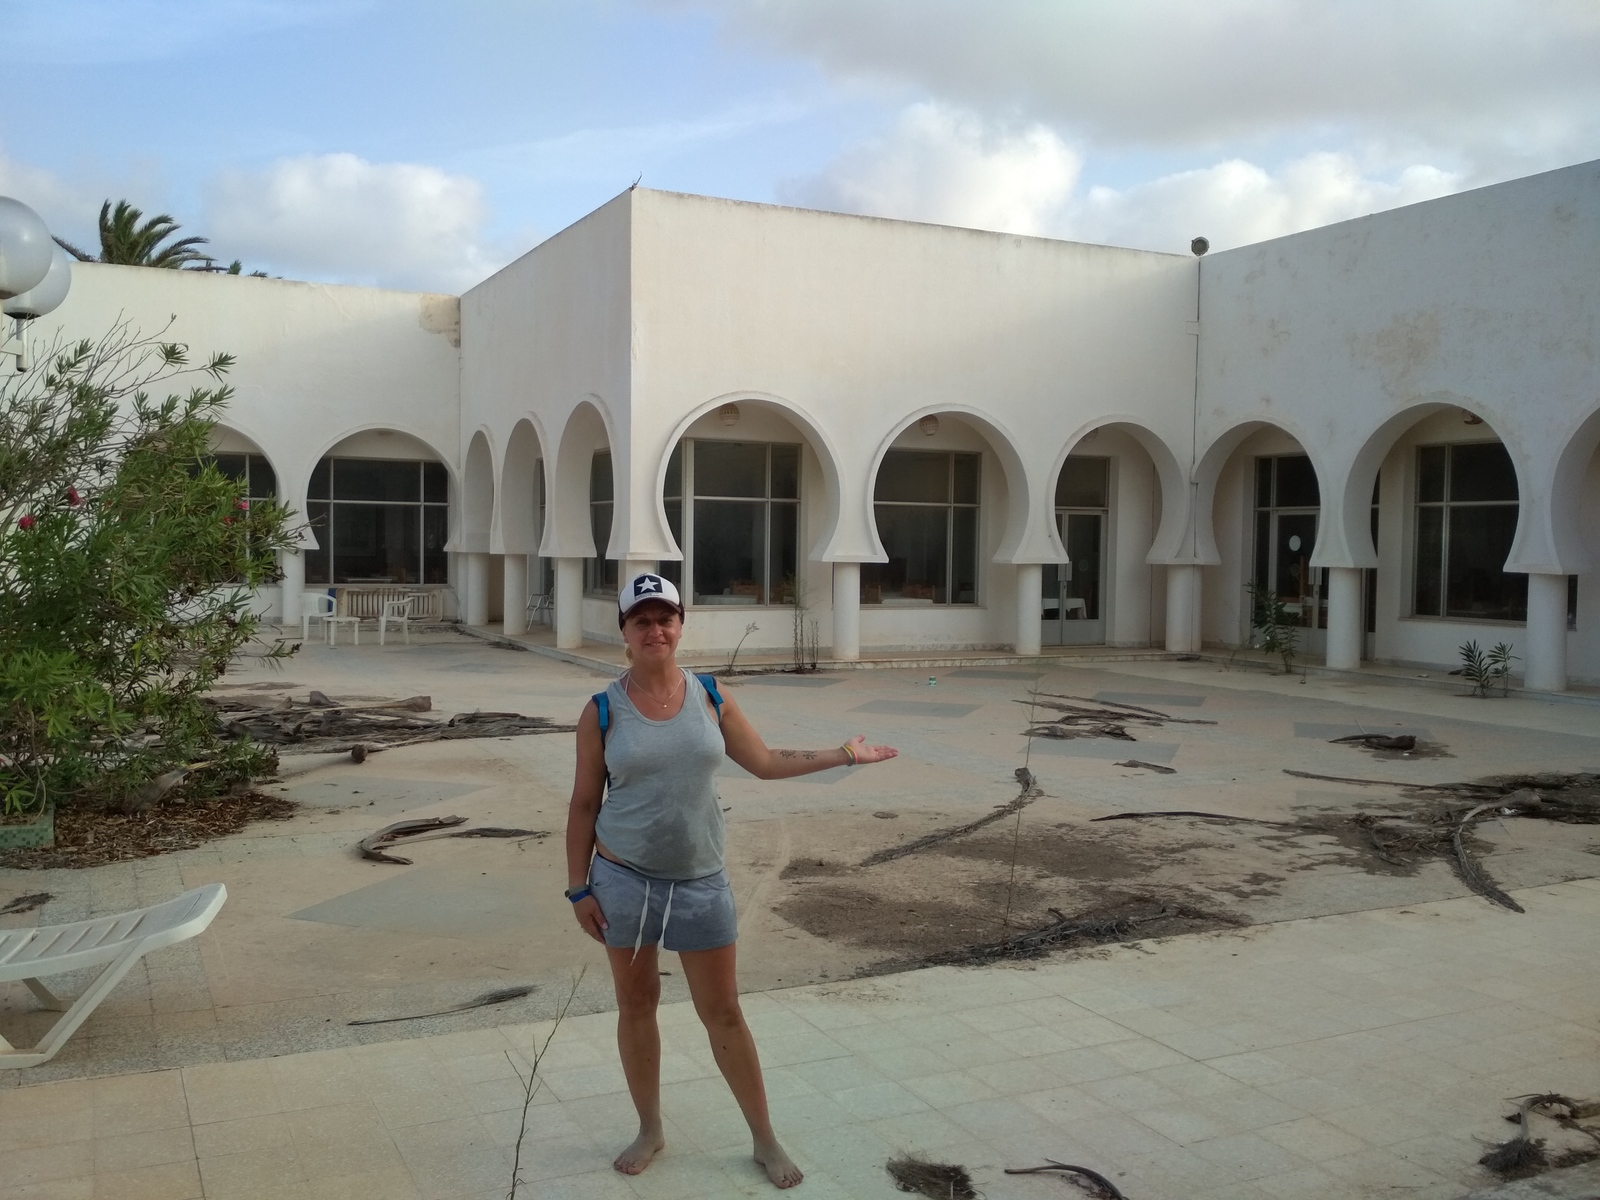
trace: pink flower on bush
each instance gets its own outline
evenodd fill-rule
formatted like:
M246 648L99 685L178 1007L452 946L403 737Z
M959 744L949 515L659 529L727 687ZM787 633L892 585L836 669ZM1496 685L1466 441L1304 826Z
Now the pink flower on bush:
M248 510L249 505L247 500L241 498L236 501L236 508L240 510Z
M82 502L82 497L75 487L69 487L66 492L66 498L69 505L74 507L79 506Z
M35 518L29 514L21 517L18 523L20 529L24 531L31 530L35 523Z

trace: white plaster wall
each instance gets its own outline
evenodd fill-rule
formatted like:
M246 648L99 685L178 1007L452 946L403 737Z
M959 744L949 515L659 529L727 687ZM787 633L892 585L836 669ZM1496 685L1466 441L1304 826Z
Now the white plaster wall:
M191 361L199 363L218 351L233 354L238 362L226 378L236 393L223 421L233 436L252 444L273 463L283 502L302 512L309 472L328 448L355 432L386 427L418 439L453 469L458 456L459 368L458 304L455 297L172 270L74 263L72 289L60 310L34 322L28 336L35 345L103 336L119 320L146 334L189 345ZM187 390L196 380L176 381L173 390ZM275 587L270 597L273 616L279 612Z
M1051 519L1055 472L1073 443L1091 428L1122 418L1157 432L1170 465L1188 458L1193 376L1194 263L1186 258L638 190L632 193L634 350L631 435L638 450L630 557L655 558L667 543L651 488L676 436L694 415L727 401L760 396L795 410L826 473L836 476L838 515L805 550L816 560L879 561L870 521L872 464L900 427L922 411L969 412L1004 431L985 453L985 481L1002 480L1008 460L1019 486L986 503L983 600L978 608L916 615L862 613L862 644L1006 644L1013 638L1012 571L987 561L1058 561L1063 555ZM1131 618L1145 641L1151 617L1147 610Z
M588 405L600 413L617 444L612 447L619 462L627 460L630 364L629 193L625 193L547 240L461 297L462 401L457 415L460 445L466 446L474 433L482 429L488 442L497 484L512 429L524 417L534 426L546 470L552 510L541 549L548 556L587 557L592 551L588 529L589 454L597 440L588 429L562 454L562 438L575 411ZM498 512L507 504L532 505L532 496L498 497L487 549L501 551ZM628 481L618 478L619 494Z
M1524 513L1510 565L1530 569L1588 571L1593 535L1579 520L1581 485L1556 495L1557 461L1579 427L1600 405L1600 163L1589 163L1209 256L1203 260L1198 429L1201 454L1246 420L1274 421L1301 440L1317 465L1325 500L1315 564L1370 566L1363 525L1373 475L1393 438L1427 412L1464 407L1484 417L1503 438L1518 468ZM1379 629L1379 656L1399 661L1455 664L1455 648L1472 627L1399 618L1407 596L1394 561L1380 561L1380 616L1389 613L1389 629ZM1578 677L1600 677L1600 656L1582 635L1572 642L1568 668ZM1594 589L1592 572L1579 584Z

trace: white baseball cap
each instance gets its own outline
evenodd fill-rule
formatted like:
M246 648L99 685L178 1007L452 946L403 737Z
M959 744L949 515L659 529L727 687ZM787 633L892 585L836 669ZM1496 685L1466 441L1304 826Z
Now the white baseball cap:
M684 612L679 592L672 582L659 575L651 573L641 573L633 578L618 594L619 618L624 618L636 605L649 600L663 601L676 608L681 618Z

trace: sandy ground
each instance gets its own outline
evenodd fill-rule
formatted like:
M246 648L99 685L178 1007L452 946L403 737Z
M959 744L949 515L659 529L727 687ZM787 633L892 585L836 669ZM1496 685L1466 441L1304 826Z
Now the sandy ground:
M741 914L741 981L752 992L882 972L1074 914L1176 907L1198 915L1142 930L1146 936L1232 922L1259 924L1447 899L1467 892L1445 861L1388 864L1353 837L1303 828L1363 811L1405 812L1431 803L1402 791L1288 777L1284 768L1417 785L1509 773L1600 769L1600 712L1590 706L1513 698L1489 700L1348 681L1272 677L1204 662L1057 666L936 671L871 671L736 679L727 686L774 746L829 746L858 731L903 750L894 763L766 784L728 764L720 781L728 825L728 861ZM0 871L0 897L47 890L57 897L43 911L0 923L50 923L152 902L213 880L227 883L229 902L209 932L137 969L53 1063L28 1073L31 1081L327 1048L547 1017L576 970L586 966L579 1011L610 1007L602 955L570 919L561 835L573 766L570 733L389 749L364 762L287 757L274 790L304 805L299 815L185 852L82 871ZM432 695L436 712L509 709L568 722L605 678L582 668L440 632L409 646L310 647L283 668L249 663L229 677L232 689L318 689L334 697ZM1528 887L1600 874L1600 828L1508 819L1481 827L1479 845L1491 874L1505 887ZM359 861L351 847L365 833L396 819L446 814L549 833L512 842L436 841L415 847L409 868ZM1136 741L1029 739L1026 729L1054 716L1044 693L1137 706L1182 720L1127 725ZM875 853L982 817L1019 796L1018 767L1032 771L1039 791L1026 806L973 832L876 865L861 865ZM349 1027L351 1018L430 1012L510 984L538 984L533 996L495 1009L372 1027ZM25 1045L43 1021L21 987L0 991L0 1034ZM1378 756L1328 739L1352 732L1416 732L1425 753ZM1194 809L1302 827L1171 819L1094 822L1109 813ZM675 960L665 955L664 995L685 998ZM1171 768L1171 775L1117 765L1130 758Z

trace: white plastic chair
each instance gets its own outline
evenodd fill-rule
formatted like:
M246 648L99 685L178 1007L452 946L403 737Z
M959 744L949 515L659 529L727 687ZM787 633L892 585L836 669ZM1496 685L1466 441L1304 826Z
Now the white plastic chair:
M20 980L35 994L44 1009L65 1013L34 1048L17 1049L0 1036L0 1069L29 1067L47 1062L144 954L198 935L207 928L228 897L224 884L218 883L187 892L162 904L126 913L67 924L0 931L0 983ZM40 982L41 977L102 965L106 967L70 1007Z
M411 623L422 619L419 610L426 597L416 594L409 594L401 598L384 600L379 622L380 646L384 645L387 623L394 622L399 625L404 636L404 643L409 646L409 627Z
M326 592L302 592L302 641L309 641L309 625L313 619L322 621L326 641L329 630L328 618L334 614L336 607L336 598ZM308 603L315 611L307 610Z

